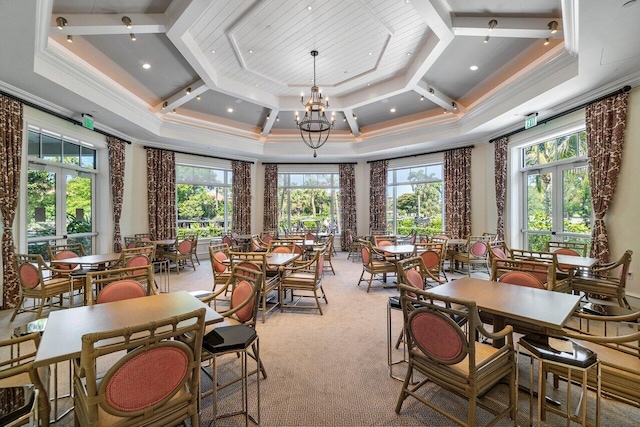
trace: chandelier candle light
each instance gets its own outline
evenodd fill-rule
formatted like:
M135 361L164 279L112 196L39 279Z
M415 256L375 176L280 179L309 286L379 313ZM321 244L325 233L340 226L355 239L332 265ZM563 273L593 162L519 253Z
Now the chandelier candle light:
M314 150L313 158L317 157L317 149L324 145L328 138L331 130L335 121L335 115L330 122L326 116L326 109L329 107L328 98L324 102L322 94L316 84L316 69L315 62L318 55L318 51L314 50L310 52L313 58L314 66L313 85L311 89L311 95L308 101L304 104L304 93L301 97L301 102L305 108L305 114L301 121L296 111L295 120L300 132L301 136L305 144Z

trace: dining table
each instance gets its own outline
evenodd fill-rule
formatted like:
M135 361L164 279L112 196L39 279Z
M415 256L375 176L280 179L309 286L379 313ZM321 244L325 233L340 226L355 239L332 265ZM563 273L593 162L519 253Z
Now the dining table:
M599 259L597 258L578 256L569 255L561 254L556 254L557 258L558 264L566 267L590 269L598 263Z
M470 277L466 277L429 289L430 293L467 300L476 301L477 308L492 315L494 330L501 330L510 319L516 320L542 327L546 334L561 330L578 307L581 296L528 287ZM496 341L494 346L501 346L504 342Z
M376 246L377 251L382 251L389 254L396 255L400 257L405 257L414 253L415 249L415 246L411 244L402 244L398 245Z

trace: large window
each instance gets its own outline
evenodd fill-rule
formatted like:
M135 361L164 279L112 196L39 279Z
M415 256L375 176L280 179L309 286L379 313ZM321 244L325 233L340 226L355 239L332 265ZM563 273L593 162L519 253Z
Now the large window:
M318 232L333 232L339 234L340 213L339 200L339 173L279 173L278 180L278 199L279 207L278 212L281 231L300 232L307 230Z
M93 212L94 202L96 163L97 152L92 144L29 125L28 134L27 222L27 240L29 253L41 253L46 259L48 255L47 246L55 244L72 243L82 243L86 253L92 253L94 243L95 233Z
M586 131L580 131L530 145L521 149L521 169L524 176L524 210L523 226L526 247L533 250L545 250L547 241L563 241L590 242L592 217L592 205L588 174L586 154Z
M176 168L178 223L178 235L183 236L187 234L196 234L200 237L210 237L219 236L231 230L232 210L232 170L178 164Z
M443 164L434 164L400 169L389 170L388 175L387 200L387 225L389 233L405 235L415 228L418 234L433 235L442 233L443 227Z

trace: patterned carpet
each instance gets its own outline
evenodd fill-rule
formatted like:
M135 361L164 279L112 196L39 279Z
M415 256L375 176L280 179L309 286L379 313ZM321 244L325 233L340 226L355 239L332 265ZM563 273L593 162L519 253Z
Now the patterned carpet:
M411 398L406 399L399 416L394 410L402 383L389 377L387 366L386 310L388 297L397 293L394 289L374 288L366 294L366 283L355 286L362 270L360 262L347 261L345 253L339 253L333 262L337 275L325 274L324 285L329 303L323 306L323 316L315 310L286 310L283 314L278 310L271 313L264 324L259 323L257 329L260 337L261 355L269 377L260 383L261 407L261 424L265 426L444 426L455 424ZM638 425L640 409L603 397L601 420L602 426L627 426ZM171 274L171 291L207 289L211 287L212 275L208 259L194 272L186 269L178 275ZM432 384L422 388L426 397L462 417L466 416L467 402ZM241 403L239 383L220 391L219 412L235 411ZM218 372L222 380L230 377L239 366L239 359L232 355L220 359ZM528 425L528 394L520 393L518 425ZM208 426L212 418L211 397L202 400L201 425ZM499 402L506 401L508 388L500 384L484 397ZM562 401L566 395L566 383L562 382L558 392L549 388L549 396ZM244 418L236 417L217 421L220 426L244 425ZM251 376L249 390L249 407L255 410L255 376ZM0 325L4 325L3 336L8 336L12 326L8 324L9 312L1 312ZM528 384L528 359L522 357L520 382ZM393 335L397 336L401 327L401 312L393 313ZM565 425L565 420L550 414L545 425ZM483 426L490 417L480 409L476 420ZM73 416L67 416L55 425L73 426ZM15 320L16 325L28 322L30 318L25 314ZM593 393L589 393L590 417L593 417ZM399 364L394 373L403 375L405 367ZM203 388L210 388L210 381L203 375ZM514 425L508 418L497 425ZM401 352L395 352L394 358L401 357ZM573 396L580 396L576 387Z

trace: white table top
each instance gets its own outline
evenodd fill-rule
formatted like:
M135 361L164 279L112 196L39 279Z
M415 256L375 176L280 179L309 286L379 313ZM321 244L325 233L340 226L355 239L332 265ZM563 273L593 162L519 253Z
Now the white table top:
M143 324L156 320L168 318L175 315L187 313L203 307L206 308L205 322L208 324L220 322L224 319L216 311L185 291L181 291L107 303L61 310L50 313L34 362L34 366L44 366L57 362L80 357L82 344L81 338L84 334L123 328L127 326Z
M60 264L74 264L91 265L95 265L104 264L120 260L121 254L119 253L109 253L107 254L100 254L80 256L69 258L56 260L53 262Z
M429 289L432 293L440 295L475 301L479 309L492 314L523 321L529 323L542 326L548 329L557 330L563 327L579 304L580 296L576 295L556 292L474 278L463 278Z
M600 261L596 258L577 256L557 254L558 264L565 266L577 267L582 268L591 268Z
M397 255L403 255L412 254L415 249L414 245L408 244L402 245L379 246L376 247L377 250Z

